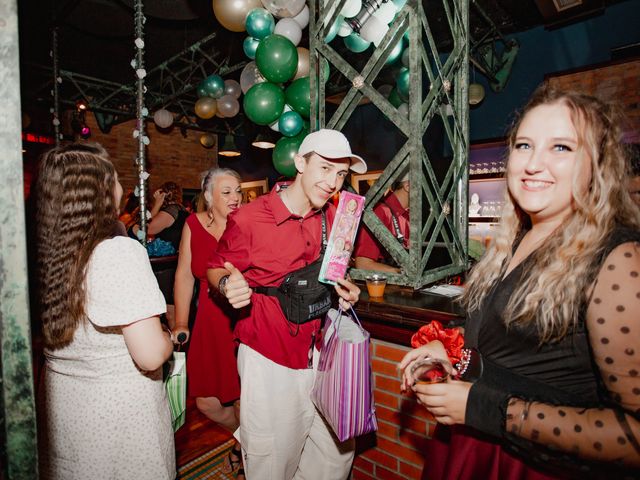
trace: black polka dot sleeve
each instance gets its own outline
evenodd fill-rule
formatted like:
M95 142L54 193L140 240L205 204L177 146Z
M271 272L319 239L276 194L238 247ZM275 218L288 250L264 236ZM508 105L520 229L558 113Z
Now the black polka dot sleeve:
M598 368L609 397L610 408L589 409L553 406L536 402L526 402L517 398L511 398L507 408L506 429L508 433L550 448L572 454L584 459L618 463L635 468L640 466L640 336L640 244L628 242L619 246L608 255L598 276L587 312L587 325L594 361Z

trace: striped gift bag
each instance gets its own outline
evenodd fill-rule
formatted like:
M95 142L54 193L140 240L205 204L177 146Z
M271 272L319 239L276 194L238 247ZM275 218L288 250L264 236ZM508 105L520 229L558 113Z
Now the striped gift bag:
M312 400L325 419L331 426L337 437L341 441L378 430L373 395L372 374L370 362L370 337L368 332L363 329L352 308L353 318L341 310L332 309L328 312L323 333L323 340L317 372L311 395Z
M186 387L187 383L186 364L185 352L174 352L172 359L167 362L168 366L168 370L165 375L165 384L171 415L174 433L185 423L186 407Z

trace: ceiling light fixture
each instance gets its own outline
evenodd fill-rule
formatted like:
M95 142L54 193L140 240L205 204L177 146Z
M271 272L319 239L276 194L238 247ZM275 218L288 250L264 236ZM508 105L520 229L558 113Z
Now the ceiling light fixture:
M263 149L271 149L275 147L275 143L273 143L267 135L263 133L259 133L256 137L254 141L252 142L252 146Z
M240 156L241 154L237 147L235 143L234 136L229 132L226 136L222 147L218 152L218 154L223 156L230 157Z

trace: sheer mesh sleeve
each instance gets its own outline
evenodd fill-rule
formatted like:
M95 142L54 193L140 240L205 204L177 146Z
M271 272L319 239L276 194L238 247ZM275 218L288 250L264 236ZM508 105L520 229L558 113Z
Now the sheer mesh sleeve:
M610 400L610 408L589 409L553 406L536 402L526 402L517 398L511 398L507 409L506 432L556 450L563 451L585 459L609 462L615 461L631 467L640 467L640 376L640 244L628 242L619 246L608 255L598 275L587 313L587 326L595 363L598 367Z

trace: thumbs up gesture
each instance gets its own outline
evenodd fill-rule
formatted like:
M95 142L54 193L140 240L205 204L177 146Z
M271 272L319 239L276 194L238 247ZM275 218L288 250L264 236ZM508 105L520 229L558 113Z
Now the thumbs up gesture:
M224 289L224 293L232 307L239 309L249 304L251 300L252 291L243 275L234 265L229 262L225 262L224 268L228 270L230 274Z

